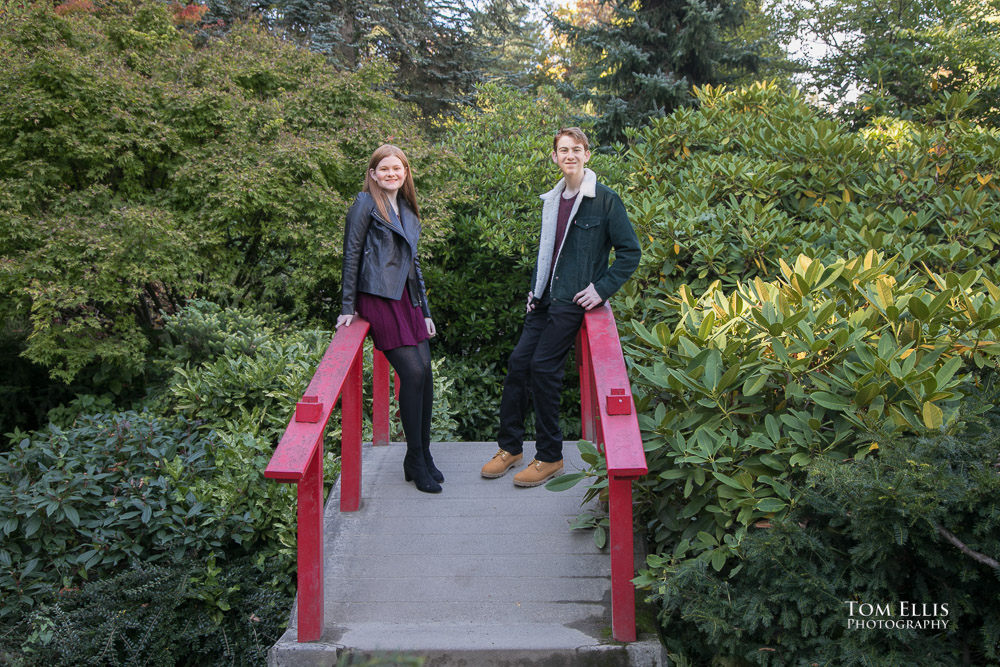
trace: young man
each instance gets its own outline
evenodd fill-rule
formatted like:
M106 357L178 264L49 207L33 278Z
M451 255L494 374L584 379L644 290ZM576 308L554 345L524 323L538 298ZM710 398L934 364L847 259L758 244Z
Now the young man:
M585 312L602 304L626 282L638 265L642 251L619 195L597 181L595 173L584 167L591 156L586 135L576 127L560 130L554 138L552 159L564 176L552 190L542 196L542 226L532 289L528 294L525 322L521 337L509 359L500 408L499 452L480 471L484 478L499 478L521 461L529 384L536 416L536 455L528 467L514 476L515 486L539 486L563 470L559 409L564 363L582 323ZM610 248L615 248L615 262L609 267Z

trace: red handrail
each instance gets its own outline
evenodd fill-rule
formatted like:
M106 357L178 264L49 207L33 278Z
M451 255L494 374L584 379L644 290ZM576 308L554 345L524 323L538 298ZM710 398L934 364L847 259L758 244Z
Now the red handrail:
M648 470L616 323L610 306L606 304L587 312L575 345L581 388L581 417L583 438L594 442L606 458L609 481L610 546L612 598L612 635L616 641L631 642L636 641L635 610L633 514L632 499L632 480L645 475Z
M361 477L363 345L370 326L367 322L357 316L351 326L341 328L334 336L265 470L265 477L297 485L298 546L297 551L298 613L298 642L320 640L324 624L323 561L323 433L337 401L341 400L341 511L356 511L360 507ZM389 364L382 353L374 350L373 367L373 444L378 445L389 444Z

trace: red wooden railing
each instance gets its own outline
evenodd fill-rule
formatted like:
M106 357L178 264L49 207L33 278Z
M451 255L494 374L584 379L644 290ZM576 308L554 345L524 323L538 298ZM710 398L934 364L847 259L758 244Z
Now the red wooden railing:
M337 402L341 400L341 511L357 511L361 505L363 344L369 329L369 322L357 317L352 324L337 331L323 357L307 389L266 468L265 477L297 485L298 549L297 554L298 610L298 642L319 641L324 625L323 564L323 432ZM383 445L389 442L389 364L381 352L373 351L373 445Z
M631 642L636 640L635 615L634 554L632 480L648 473L645 456L617 328L610 306L605 305L587 312L576 342L576 356L580 379L582 437L595 443L606 459L609 481L610 546L612 597L612 635L616 641Z
M356 317L351 326L341 328L334 336L265 471L265 477L298 485L298 638L299 643L320 640L324 624L323 569L323 432L337 402L341 400L341 511L356 511L360 508L361 476L363 345L370 326L367 321ZM580 371L583 437L593 441L606 456L609 475L610 530L612 582L612 634L617 641L635 641L634 567L631 480L648 472L616 326L610 307L604 306L587 313L577 341L577 358ZM382 353L373 351L373 445L383 445L389 442L389 364Z

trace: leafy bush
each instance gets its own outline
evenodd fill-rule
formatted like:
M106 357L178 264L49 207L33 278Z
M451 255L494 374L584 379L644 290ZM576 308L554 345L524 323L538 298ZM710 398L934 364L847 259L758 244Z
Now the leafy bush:
M432 359L433 386L434 398L432 415L431 436L431 441L446 442L459 441L457 415L459 410L454 405L456 394L454 387L454 380L444 372L445 358Z
M187 298L197 295L232 304L266 302L297 315L329 315L339 309L340 252L344 212L361 183L363 169L372 149L390 138L404 145L412 161L420 188L427 252L433 249L449 199L450 154L432 146L415 127L408 110L379 89L389 73L373 66L357 73L337 73L323 60L249 24L195 49L191 35L173 24L167 4L152 2L100 4L92 10L58 15L44 5L10 19L0 36L0 162L0 315L31 321L24 333L25 355L64 382L84 376L96 391L144 372L150 336Z
M331 332L314 328L296 328L246 309L223 308L211 302L195 301L165 322L165 331L175 343L164 350L164 358L155 364L168 372L161 389L150 398L150 407L159 413L174 414L197 425L200 430L213 433L219 445L211 451L217 469L197 481L198 492L210 498L227 512L244 515L252 527L252 533L236 537L260 565L274 557L284 564L289 575L293 572L296 549L295 488L264 478L267 464L331 339ZM331 487L339 474L340 429L338 409L331 419L324 438L324 474L326 490ZM290 591L294 586L291 576L281 584Z
M82 416L111 413L115 411L115 405L114 396L107 394L102 395L84 394L79 394L72 400L49 410L47 414L49 424L65 429L73 426L78 418Z
M996 366L1000 353L1000 291L978 273L931 275L931 280L894 278L894 263L871 251L864 257L827 265L801 255L793 268L783 264L783 280L769 283L758 279L726 294L717 283L697 300L686 287L668 307L676 310L677 325L630 323L636 338L626 346L636 382L636 400L651 475L638 482L641 512L656 553L709 560L717 572L735 555L751 524L763 518L783 516L801 500L798 485L807 469L818 461L859 459L882 446L872 432L951 432L960 427L959 408L974 367Z
M1000 518L995 501L1000 489L1000 413L996 408L996 387L973 396L963 414L967 427L955 434L900 438L886 435L877 455L848 465L829 459L817 460L795 492L801 496L794 510L784 519L759 522L739 547L741 570L716 575L703 560L680 559L670 553L650 557L651 568L638 579L661 608L661 620L668 629L668 647L699 664L728 660L732 664L786 665L811 663L846 665L1000 665L1000 625L992 611L1000 589L997 565L971 557L1000 554ZM927 620L902 613L901 601L938 609L928 615L948 621L947 631L848 627L849 603L892 604L894 620ZM988 408L985 418L975 415Z
M818 457L852 459L873 445L870 429L953 429L968 361L979 368L996 363L1000 317L994 258L1000 234L1000 195L986 175L1000 154L1000 135L956 120L932 128L887 121L859 134L819 116L795 93L788 95L766 83L735 91L702 90L700 110L680 110L638 134L633 153L632 212L648 243L637 277L616 300L651 462L643 510L656 550L707 557L720 570L757 517L784 512L798 500L788 484Z
M255 335L256 345L247 352L221 356L194 366L175 366L166 388L163 399L178 413L200 421L206 428L217 428L227 422L238 422L243 431L280 436L287 424L294 405L301 397L332 337L330 332L317 329L298 329L290 332ZM244 341L238 337L234 344L239 345Z
M147 664L169 666L184 664L263 664L269 647L281 637L293 596L272 585L272 578L286 576L275 561L253 566L244 558L226 564L224 568L213 568L202 557L178 562L152 563L136 561L112 575L51 596L28 616L0 620L0 633L4 638L0 652L0 663L15 665ZM205 571L213 571L224 596L219 602L227 609L224 614L216 604L208 605L198 594Z
M237 308L228 308L204 299L193 299L188 301L182 309L165 319L163 330L167 340L158 352L155 364L169 371L176 366L196 365L223 357L233 358L252 353L274 335L276 330L284 324L281 317L268 317L257 311Z
M794 516L807 504L805 478L811 471L849 469L886 454L901 437L957 434L964 426L960 409L968 391L1000 357L1000 296L995 259L1000 238L1000 194L991 179L1000 151L999 134L955 119L927 125L880 118L859 133L819 115L794 92L787 94L766 83L735 91L701 90L699 110L681 110L634 135L631 212L648 244L635 280L615 299L651 472L638 485L639 518L654 549L643 580L672 623L684 587L700 576L715 587L698 595L728 594L711 572L731 577L741 596L767 596L758 581L738 585L746 569L764 567L746 557L753 526ZM801 635L806 642L830 629L818 591L829 571L818 570L798 581L816 615L784 606L780 615L762 615L752 631ZM736 641L745 620L726 616L706 643ZM793 665L805 652L786 662L761 642L758 660ZM706 633L717 609L698 607ZM600 465L591 472L603 483ZM752 659L741 647L738 659Z
M955 118L962 108L953 99L949 122L930 125L881 117L858 133L821 115L798 94L763 83L734 91L718 88L700 90L698 110L680 110L637 133L630 157L633 175L628 208L641 237L649 240L639 269L629 290L634 300L622 302L638 318L660 319L655 304L672 299L683 284L698 292L717 279L727 288L756 277L767 279L780 273L780 259L789 262L801 253L829 264L842 256L861 255L871 248L900 257L901 265L919 273L924 265L934 271L962 273L980 267L991 281L998 283L996 261L1000 239L1000 190L993 174L1000 161L1000 131L974 126Z
M0 589L4 601L0 616L22 613L54 590L78 586L81 582L110 574L134 558L149 562L177 562L202 554L221 553L230 541L253 536L250 515L221 505L216 498L201 491L201 481L217 472L211 453L217 439L211 434L202 434L190 422L159 419L148 414L128 413L80 417L74 426L65 430L54 425L23 439L10 451L0 455L0 530L5 535L0 552Z
M449 384L447 399L449 407L455 421L455 439L462 441L484 441L495 440L498 421L498 412L504 374L496 367L486 367L472 359L449 357L443 357L439 372L448 378ZM436 390L435 401L439 400Z

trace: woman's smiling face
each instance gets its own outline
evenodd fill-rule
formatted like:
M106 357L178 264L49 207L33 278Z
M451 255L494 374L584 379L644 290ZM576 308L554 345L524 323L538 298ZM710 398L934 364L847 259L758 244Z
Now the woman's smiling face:
M370 173L371 177L375 180L379 187L387 191L396 191L403 186L406 176L406 169L399 157L391 155L382 159Z

